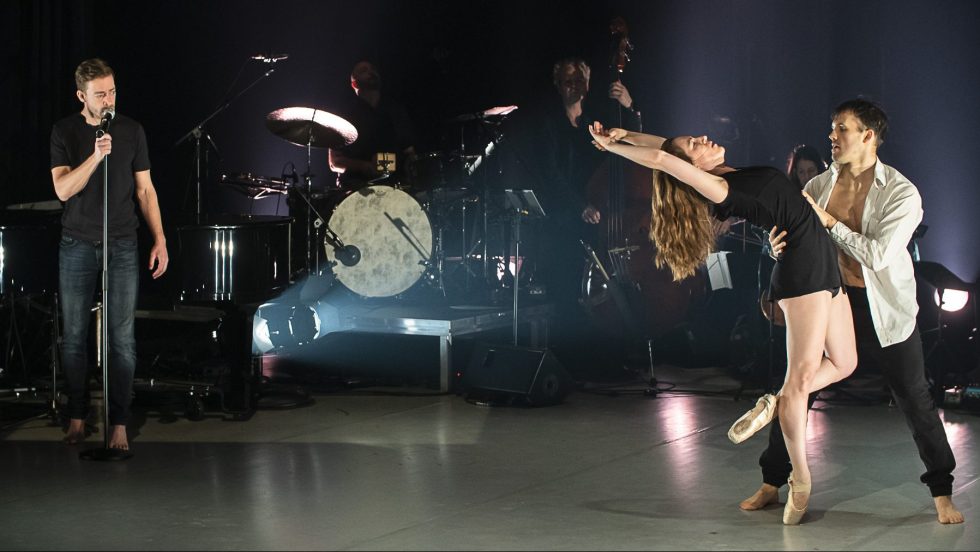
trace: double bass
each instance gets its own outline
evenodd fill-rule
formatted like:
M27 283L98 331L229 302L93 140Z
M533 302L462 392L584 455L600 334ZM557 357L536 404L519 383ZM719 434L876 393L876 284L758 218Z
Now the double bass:
M706 292L703 274L675 283L668 267L657 268L655 264L656 247L649 237L653 176L653 170L614 155L607 155L589 181L587 191L589 201L602 214L595 248L583 243L588 254L582 280L582 302L597 324L612 336L628 336L634 341L650 342L688 321L692 305ZM621 79L633 49L623 17L615 17L609 27L612 42L610 67L617 81ZM601 121L606 126L641 131L640 113L630 113L617 102L617 112L610 121ZM635 128L629 128L629 119L633 119Z

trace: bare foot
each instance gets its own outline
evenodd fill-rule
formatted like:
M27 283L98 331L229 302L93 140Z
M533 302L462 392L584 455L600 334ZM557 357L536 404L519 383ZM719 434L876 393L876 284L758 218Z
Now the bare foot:
M939 522L942 524L958 524L964 522L964 515L958 510L957 510L951 499L951 495L934 497Z
M79 419L71 418L69 424L66 434L63 440L66 444L73 445L79 443L85 439L85 423L84 419Z
M113 425L109 446L110 449L117 449L127 451L129 450L128 440L125 425Z
M750 497L742 501L739 505L741 509L749 511L759 510L771 504L777 504L779 501L778 487L764 483L756 493Z

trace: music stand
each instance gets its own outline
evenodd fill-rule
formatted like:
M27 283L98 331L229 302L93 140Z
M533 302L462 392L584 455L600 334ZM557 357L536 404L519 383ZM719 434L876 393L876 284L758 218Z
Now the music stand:
M513 345L518 346L518 307L520 267L517 265L521 262L520 255L520 222L522 217L535 218L544 218L546 214L532 189L504 189L505 195L515 214L514 219L514 233L513 238L515 245L514 257L513 300Z

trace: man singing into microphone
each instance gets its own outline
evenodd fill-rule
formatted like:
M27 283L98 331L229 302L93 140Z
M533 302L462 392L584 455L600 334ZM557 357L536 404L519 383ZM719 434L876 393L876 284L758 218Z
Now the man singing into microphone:
M108 412L111 429L109 448L129 450L126 430L136 361L134 323L139 283L137 237L138 218L135 211L134 194L154 242L149 255L149 266L153 278L159 278L166 271L169 261L157 195L150 176L150 165L145 135L141 124L116 112L116 89L113 70L98 58L83 61L75 71L76 95L82 106L81 112L67 117L54 124L50 141L52 176L56 195L64 204L59 255L59 286L63 327L62 346L62 365L68 385L68 426L65 441L72 445L83 440L89 400L88 339L90 321L103 262L103 172L108 165L108 260L107 309L104 322L108 324L109 347L108 370L109 383Z

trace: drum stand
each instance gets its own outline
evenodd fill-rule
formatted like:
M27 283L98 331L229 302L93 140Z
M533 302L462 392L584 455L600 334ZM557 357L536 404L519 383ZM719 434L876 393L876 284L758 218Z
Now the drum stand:
M307 169L303 176L305 184L305 192L298 192L307 206L306 243L306 271L307 277L320 276L319 256L318 254L316 266L312 266L312 252L314 247L312 230L322 228L324 233L324 247L329 246L334 250L337 259L346 266L352 266L358 263L361 257L360 251L356 246L345 245L341 239L330 229L325 219L316 209L311 201L312 193L311 152L313 140L312 126L305 146L307 153ZM385 171L382 177L374 180L386 179L390 175L387 171L387 161L384 165ZM315 220L312 215L316 215Z
M472 288L471 283L478 275L469 264L472 259L481 259L481 263L486 263L485 258L481 258L478 252L480 248L485 246L485 239L478 239L470 246L471 232L467 231L470 223L477 224L476 220L471 221L468 212L470 203L477 200L463 197L458 204L454 203L447 205L439 203L433 200L426 204L425 210L431 217L432 226L435 230L434 241L433 267L436 273L429 277L435 281L439 291L444 298L451 298L446 283L461 267L463 271L462 291L466 293L468 298ZM447 251L446 238L446 227L452 224L448 221L452 216L452 209L458 205L460 210L459 249L451 252ZM456 263L451 269L447 267L447 263Z

